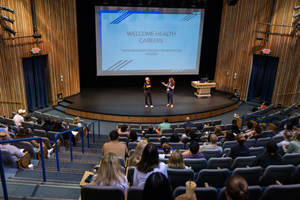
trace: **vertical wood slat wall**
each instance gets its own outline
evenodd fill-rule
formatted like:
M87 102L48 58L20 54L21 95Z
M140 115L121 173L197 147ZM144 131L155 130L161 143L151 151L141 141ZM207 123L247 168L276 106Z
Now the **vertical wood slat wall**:
M78 53L77 34L76 0L69 0L65 1L57 0L35 0L36 14L38 32L43 35L41 39L28 38L3 41L0 42L0 116L4 115L10 118L12 112L21 108L27 109L25 85L23 71L22 58L31 57L33 56L30 50L35 47L39 47L41 51L39 55L47 55L47 70L48 97L50 105L57 105L57 94L62 92L64 97L76 94L80 92ZM7 25L17 32L16 37L33 35L33 30L31 6L30 0L0 0L0 5L4 5L15 10L15 14L6 11L0 10L0 14L7 16L15 20L14 24L0 20L1 25ZM2 38L14 37L2 29L0 32ZM61 82L61 74L63 77L63 82ZM11 102L3 102L4 99Z
M225 0L223 0L223 8L218 51L215 78L218 90L234 93L235 88L241 90L241 100L245 100L246 96L249 78L252 62L253 54L262 55L262 49L269 48L272 52L269 56L279 57L279 61L272 99L272 103L276 105L287 106L293 103L300 105L300 82L299 78L300 72L300 27L297 31L290 27L271 26L269 40L267 43L256 39L257 36L261 36L266 37L267 30L267 26L258 24L259 23L269 23L273 0L241 0L234 6L228 6ZM297 20L291 17L300 11L300 10L295 11L294 7L300 5L300 0L275 0L275 4L271 23L293 26L300 21L300 16ZM225 75L225 71L229 71L229 75ZM238 75L234 80L234 73Z

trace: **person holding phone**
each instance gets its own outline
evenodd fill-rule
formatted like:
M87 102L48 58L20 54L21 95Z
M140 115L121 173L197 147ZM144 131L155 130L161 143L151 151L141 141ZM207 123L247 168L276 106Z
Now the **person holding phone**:
M173 106L173 97L175 85L175 82L173 78L171 77L170 76L169 81L167 84L163 82L162 83L163 85L167 87L166 94L167 92L167 98L168 102L167 106L168 108L171 104L171 109Z
M146 83L145 81L143 88L144 89L145 103L145 107L148 108L148 99L149 97L150 107L153 108L152 100L151 89L152 85L151 84L150 79L151 78L147 77L145 79Z

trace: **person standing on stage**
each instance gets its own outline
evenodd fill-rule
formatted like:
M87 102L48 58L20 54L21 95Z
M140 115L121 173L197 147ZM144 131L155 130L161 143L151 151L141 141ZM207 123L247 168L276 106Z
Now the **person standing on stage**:
M150 78L148 77L145 78L146 82L144 83L143 90L144 88L145 102L145 107L148 108L148 98L149 96L150 106L152 109L153 107L152 101L151 90L151 85Z
M162 84L167 87L167 96L168 102L167 107L169 107L171 103L171 107L173 107L173 95L175 86L175 82L173 78L171 77L170 76L169 81L166 85L163 81Z

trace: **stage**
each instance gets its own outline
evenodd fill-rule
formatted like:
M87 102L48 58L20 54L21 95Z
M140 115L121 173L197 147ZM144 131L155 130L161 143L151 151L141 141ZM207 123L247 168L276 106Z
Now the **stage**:
M238 101L231 100L232 94L212 90L210 98L196 98L194 94L195 90L192 86L176 87L173 98L174 102L174 108L166 107L167 103L166 89L164 86L154 87L151 89L154 108L145 108L145 103L143 90L142 86L140 87L101 88L94 88L82 89L81 93L64 99L64 100L72 104L66 106L66 113L77 116L108 121L139 123L160 123L165 115L172 122L184 121L188 115L192 120L201 119L218 115L234 110L238 107Z

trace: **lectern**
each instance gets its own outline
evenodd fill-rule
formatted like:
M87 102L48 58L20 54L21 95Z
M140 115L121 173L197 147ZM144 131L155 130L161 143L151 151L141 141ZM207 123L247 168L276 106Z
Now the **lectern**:
M210 91L211 93L211 88L212 88L216 87L216 83L202 83L199 81L192 81L191 84L193 87L197 89L197 92L193 93L199 98L206 97L211 97Z

